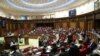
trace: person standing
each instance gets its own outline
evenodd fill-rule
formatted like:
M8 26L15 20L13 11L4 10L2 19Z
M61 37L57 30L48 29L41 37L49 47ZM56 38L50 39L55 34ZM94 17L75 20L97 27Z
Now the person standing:
M14 40L10 42L10 47L11 51L12 51L16 52L17 48L17 44Z

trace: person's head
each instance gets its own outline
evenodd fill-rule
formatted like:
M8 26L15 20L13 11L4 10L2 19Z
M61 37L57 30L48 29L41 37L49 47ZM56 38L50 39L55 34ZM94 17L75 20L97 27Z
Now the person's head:
M95 42L95 39L91 39L91 42Z

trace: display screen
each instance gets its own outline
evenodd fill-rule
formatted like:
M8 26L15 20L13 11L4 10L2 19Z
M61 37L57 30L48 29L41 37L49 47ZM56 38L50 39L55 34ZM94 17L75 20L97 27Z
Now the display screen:
M0 47L2 47L3 46L5 42L4 37L0 37Z
M76 9L72 9L74 10L70 10L69 13L69 17L72 16L76 16Z
M20 20L27 20L27 15L22 15L21 17L20 15Z
M36 27L54 27L54 23L36 23Z
M25 45L25 39L23 38L18 38L18 41L19 45Z

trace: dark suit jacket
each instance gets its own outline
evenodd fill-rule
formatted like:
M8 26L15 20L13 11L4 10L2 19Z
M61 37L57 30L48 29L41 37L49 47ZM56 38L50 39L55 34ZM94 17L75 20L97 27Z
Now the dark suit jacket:
M94 41L91 45L91 48L90 48L92 52L97 46L97 45Z
M74 45L70 48L69 53L69 55L72 56L79 56L79 48L75 45Z

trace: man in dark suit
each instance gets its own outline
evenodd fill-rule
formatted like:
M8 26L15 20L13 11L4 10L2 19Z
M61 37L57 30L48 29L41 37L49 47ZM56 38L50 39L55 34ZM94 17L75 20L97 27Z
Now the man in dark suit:
M74 43L72 44L71 45L69 52L69 56L79 56L79 49Z
M61 52L59 56L66 56L65 48L61 48Z
M51 53L52 51L55 55L57 51L57 45L55 43L52 45L52 48Z
M73 35L70 33L69 32L68 39L68 44L70 44L71 43L73 39L72 38Z
M90 42L89 46L90 48L90 52L92 52L97 46L97 44L96 44L94 39L93 38Z

